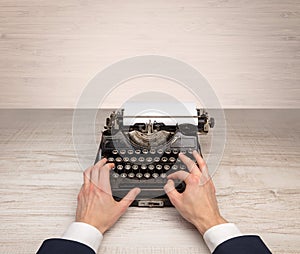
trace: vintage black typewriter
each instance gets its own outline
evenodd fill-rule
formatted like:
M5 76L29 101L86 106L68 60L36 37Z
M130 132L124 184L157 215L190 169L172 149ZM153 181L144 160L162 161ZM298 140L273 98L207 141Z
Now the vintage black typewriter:
M113 162L115 166L111 173L110 178L113 196L115 200L119 200L123 198L129 190L135 187L142 188L141 192L131 206L148 207L156 207L173 206L162 188L167 183L167 175L180 170L187 170L185 165L179 160L178 155L180 151L193 159L192 151L197 150L201 155L201 148L198 139L198 134L206 134L214 125L214 119L209 117L208 113L199 109L195 109L196 114L196 124L186 123L171 125L167 125L162 122L156 121L141 122L130 125L124 125L124 109L113 111L110 116L106 121L95 163L102 158L107 158L108 162ZM184 182L177 181L175 184L176 188L179 192L183 192L185 188Z

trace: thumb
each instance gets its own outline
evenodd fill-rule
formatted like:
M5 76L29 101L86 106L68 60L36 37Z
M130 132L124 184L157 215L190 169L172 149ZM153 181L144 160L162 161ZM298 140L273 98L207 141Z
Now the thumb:
M164 187L164 189L170 200L172 204L176 207L176 205L180 202L178 202L181 198L181 194L175 189L175 185L173 180L169 179L167 183Z
M131 203L135 200L136 196L141 192L141 189L139 188L133 188L133 189L129 191L125 197L119 202L120 205L127 208L128 207L129 207Z

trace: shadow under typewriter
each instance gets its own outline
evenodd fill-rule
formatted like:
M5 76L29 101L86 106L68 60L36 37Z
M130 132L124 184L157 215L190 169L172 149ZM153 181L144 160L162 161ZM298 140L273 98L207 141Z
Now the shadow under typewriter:
M115 167L111 172L110 180L113 194L115 200L121 200L134 186L143 189L131 206L148 207L156 207L173 206L164 191L164 185L166 184L168 175L177 171L182 170L187 171L186 166L182 163L178 157L179 153L183 153L194 160L192 153L194 149L201 154L201 150L198 138L198 134L206 134L214 124L213 118L209 118L207 113L202 113L197 110L198 125L186 124L166 125L160 122L136 123L133 125L123 125L124 110L112 112L109 118L107 118L105 129L102 134L102 137L97 155L96 162L102 158L107 158L108 162L114 163ZM175 187L179 192L183 192L185 188L185 183L178 180L175 183Z

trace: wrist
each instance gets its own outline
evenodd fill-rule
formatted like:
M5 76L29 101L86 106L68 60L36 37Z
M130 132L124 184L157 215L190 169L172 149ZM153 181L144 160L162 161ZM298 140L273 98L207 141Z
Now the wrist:
M202 235L209 229L214 226L221 224L228 223L222 216L218 215L213 218L211 218L208 220L204 221L200 221L200 220L195 223L194 224L197 229L200 233Z

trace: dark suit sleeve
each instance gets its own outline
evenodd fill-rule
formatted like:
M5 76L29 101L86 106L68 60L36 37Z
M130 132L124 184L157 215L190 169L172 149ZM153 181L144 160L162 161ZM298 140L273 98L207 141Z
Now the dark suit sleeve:
M89 247L81 243L74 241L62 239L49 239L44 241L42 245L38 251L37 254L95 254L95 252Z
M260 237L256 236L252 235L254 236L241 236L230 239L224 242L218 246L217 247L213 253L214 254L271 254L270 250L267 247L261 239Z

